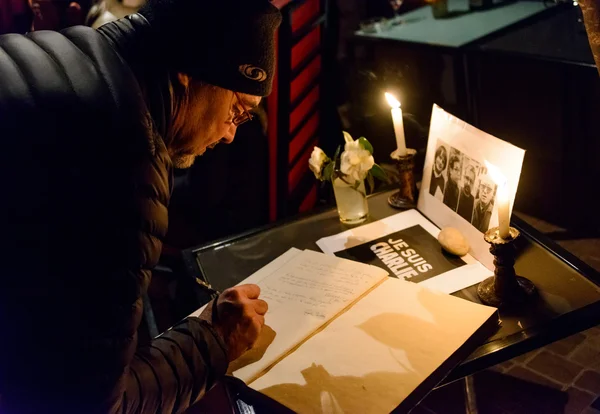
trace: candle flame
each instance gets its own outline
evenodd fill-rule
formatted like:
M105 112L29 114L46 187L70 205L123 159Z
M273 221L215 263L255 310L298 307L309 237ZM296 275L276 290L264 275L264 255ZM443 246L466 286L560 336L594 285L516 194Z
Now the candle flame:
M507 180L498 167L490 163L486 160L487 161L484 161L488 171L488 174L495 183L500 186L506 184Z
M393 108L400 108L401 104L393 95L387 92L386 91L385 96L389 105Z

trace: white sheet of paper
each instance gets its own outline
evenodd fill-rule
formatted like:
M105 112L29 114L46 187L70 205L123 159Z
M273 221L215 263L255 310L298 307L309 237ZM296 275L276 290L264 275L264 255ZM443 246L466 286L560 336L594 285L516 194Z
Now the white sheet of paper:
M271 274L261 273L262 278L255 277L252 281L261 287L261 296L270 306L265 318L265 324L275 332L274 338L259 360L234 372L235 376L245 381L249 381L338 313L387 276L387 272L379 268L329 256L316 252L306 250L293 257L281 267L275 266Z
M418 201L418 209L441 228L454 227L460 230L469 241L472 247L471 254L490 270L494 269L492 256L489 250L489 245L483 240L483 232L472 225L474 208L468 221L459 214L461 195L459 195L458 207L453 209L446 204L436 196L440 186L436 186L435 195L431 195L429 190L432 183L433 168L436 163L436 152L443 147L445 162L442 173L447 187L449 180L450 160L455 156L460 162L460 172L457 184L460 191L471 195L473 206L476 207L480 201L479 195L482 181L493 181L485 169L485 161L496 167L506 179L511 212L518 186L525 151L509 143L499 139L472 126L434 105L431 122L427 150L423 173L423 178ZM488 206L491 213L485 230L498 226L498 207L494 193L489 196ZM470 192L464 190L468 170L476 176Z
M388 413L410 394L421 382L429 376L496 312L495 308L487 307L427 289L413 283L389 278L351 308L281 361L263 376L248 385L275 399L297 412L328 413Z
M272 261L260 269L238 284L238 285L245 284L256 284L256 283L283 266L293 258L302 252L301 250L295 248L291 248L283 254ZM206 304L192 313L187 317L198 317L207 306Z
M337 252L368 242L389 234L417 225L422 227L434 237L437 238L440 230L416 210L408 210L362 226L331 236L323 238L317 241L317 245L326 254L333 255ZM450 294L476 284L493 275L490 271L469 254L461 258L468 264L466 265L421 282L429 288Z

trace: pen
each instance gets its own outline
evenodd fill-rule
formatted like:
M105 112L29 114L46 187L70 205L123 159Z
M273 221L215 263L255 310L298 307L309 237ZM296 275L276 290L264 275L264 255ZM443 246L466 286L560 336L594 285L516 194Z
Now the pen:
M213 299L219 296L221 292L213 288L212 288L211 284L201 279L200 277L196 276L195 279L196 281L211 297ZM205 275L204 271L198 259L197 264L200 271L200 274L206 278L204 275Z
M219 291L215 289L209 284L200 279L201 278L196 277L195 279L196 281L213 299L220 295Z

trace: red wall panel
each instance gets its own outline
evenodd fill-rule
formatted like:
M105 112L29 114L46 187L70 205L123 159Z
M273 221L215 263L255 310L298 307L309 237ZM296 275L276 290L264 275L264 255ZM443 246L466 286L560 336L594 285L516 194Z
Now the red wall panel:
M292 31L294 32L303 27L309 23L317 17L320 13L321 7L321 0L308 0L292 12Z
M309 140L314 139L318 129L319 125L319 112L313 114L309 120L292 140L289 146L288 162L291 163L298 155L298 154L302 149L307 144Z
M299 207L299 212L305 212L310 210L315 206L317 199L317 185L315 184L310 191Z
M321 56L319 55L292 81L290 93L290 98L291 102L294 102L308 86L312 81L318 77L321 71Z
M313 145L307 147L301 157L293 168L292 168L288 177L288 194L291 194L298 184L302 179L309 169L308 165L308 161L313 149Z
M298 126L307 116L310 111L317 105L319 101L320 91L319 86L316 86L302 101L293 111L290 116L290 128L289 132L292 133Z
M296 69L298 65L302 62L314 51L319 48L321 41L321 28L322 27L318 26L301 39L297 44L293 46L291 59L292 61L292 69Z

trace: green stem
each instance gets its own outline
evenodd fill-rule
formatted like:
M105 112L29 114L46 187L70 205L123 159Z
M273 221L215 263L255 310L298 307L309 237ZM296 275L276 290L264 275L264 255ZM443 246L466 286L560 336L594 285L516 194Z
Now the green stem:
M343 181L343 182L347 184L360 194L366 197L366 190L365 188L365 192L360 191L359 186L360 188L360 182L358 188L354 188L354 184L349 182L345 179L346 175L341 173L340 174L340 175L336 177ZM332 185L335 179L335 177L332 181Z

